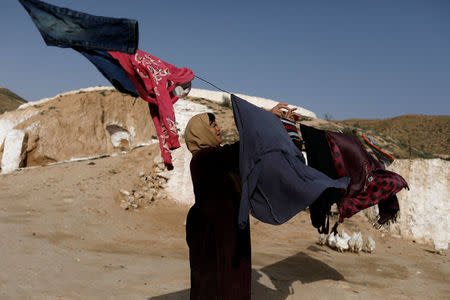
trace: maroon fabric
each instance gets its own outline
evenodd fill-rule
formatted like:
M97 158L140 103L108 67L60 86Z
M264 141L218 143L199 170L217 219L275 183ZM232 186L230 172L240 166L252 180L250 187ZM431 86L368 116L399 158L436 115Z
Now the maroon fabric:
M349 136L341 133L327 132L326 135L330 148L335 168L339 177L350 177L351 181L344 197L338 203L340 214L340 223L344 218L348 218L360 211L382 202L384 207L389 210L389 215L385 212L380 211L384 222L388 219L394 217L398 209L398 203L395 194L404 188L408 188L406 181L398 174L384 169L384 165L369 154L355 136Z
M249 226L242 230L238 226L238 217L240 202L240 184L232 178L238 177L239 167L239 143L236 144L199 150L194 154L190 165L195 197L195 202L188 214L186 228L186 237L189 248L191 273L191 299L226 299L247 300L251 298L251 255Z
M340 152L333 151L331 153L334 159L342 159L344 165L343 166L347 175L343 176L351 177L351 181L347 189L346 197L353 197L359 194L363 190L365 185L367 185L367 180L369 172L379 169L384 169L384 165L369 154L364 148L356 136L353 136L335 132L327 132L326 136L329 142L330 149L336 149L336 145ZM338 169L337 168L338 173L343 172Z
M326 135L329 145L333 160L333 162L338 178L342 177L346 177L347 175L345 167L345 164L343 159L339 148L336 144L334 138Z

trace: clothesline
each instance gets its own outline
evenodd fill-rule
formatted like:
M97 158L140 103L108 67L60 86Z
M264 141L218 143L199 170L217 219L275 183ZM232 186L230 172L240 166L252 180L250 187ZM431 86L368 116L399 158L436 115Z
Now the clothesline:
M231 93L227 91L222 89L208 81L196 75L193 75L197 78L212 86L221 91L226 93L231 94Z

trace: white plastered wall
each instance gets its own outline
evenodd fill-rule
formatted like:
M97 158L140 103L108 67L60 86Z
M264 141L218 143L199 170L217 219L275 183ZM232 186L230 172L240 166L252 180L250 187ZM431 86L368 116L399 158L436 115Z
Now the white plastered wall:
M391 225L389 229L394 233L400 234L401 237L419 242L434 244L436 250L448 249L448 244L450 241L450 206L449 187L450 175L449 177L450 162L440 159L422 159L408 160L397 160L388 168L404 177L410 187L410 191L404 190L398 193L400 209L400 214L397 222Z

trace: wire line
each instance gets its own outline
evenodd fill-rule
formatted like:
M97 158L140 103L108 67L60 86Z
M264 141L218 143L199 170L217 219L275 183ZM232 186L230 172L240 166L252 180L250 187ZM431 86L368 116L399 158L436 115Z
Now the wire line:
M210 82L196 75L193 75L197 78L205 82L219 90L226 93L231 94L231 93L227 91L222 89Z

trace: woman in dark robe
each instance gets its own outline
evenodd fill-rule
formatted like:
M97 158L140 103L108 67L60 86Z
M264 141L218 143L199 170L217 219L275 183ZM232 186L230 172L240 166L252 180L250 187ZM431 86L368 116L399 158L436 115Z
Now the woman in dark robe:
M186 227L186 238L189 248L191 275L191 284L190 299L228 299L238 300L251 298L251 250L249 225L244 229L238 229L238 217L240 201L239 158L239 142L231 145L220 146L222 139L220 135L220 129L216 123L214 115L209 113L195 115L189 122L186 128L185 137L187 147L193 155L190 165L195 197L195 203L188 212Z

